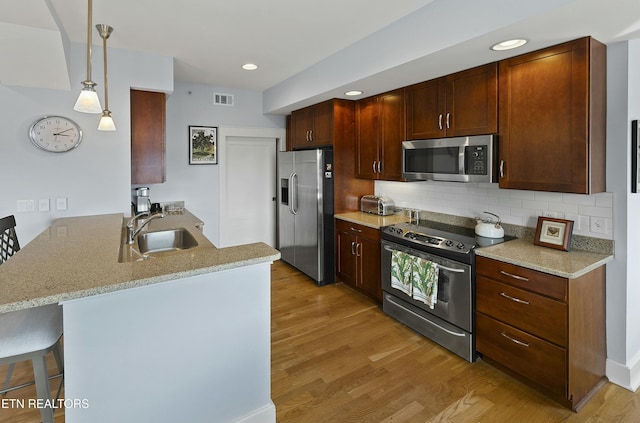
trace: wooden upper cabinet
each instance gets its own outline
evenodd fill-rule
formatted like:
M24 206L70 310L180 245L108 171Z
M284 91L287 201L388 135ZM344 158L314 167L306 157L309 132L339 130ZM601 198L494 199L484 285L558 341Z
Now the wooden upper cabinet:
M401 156L402 152L402 142L405 138L405 89L400 89L359 100L356 104L356 174L358 178L391 180L400 180L402 176Z
M356 115L355 119L356 133L356 178L377 179L377 164L379 159L378 120L378 96L373 96L356 101Z
M165 94L161 92L154 92L130 90L131 141L131 184L140 184L161 183L165 182L165 136L166 102Z
M427 81L413 85L407 88L406 126L407 130L407 139L418 139L441 138L446 136L446 128L442 121L445 119L446 89L446 78L443 78Z
M292 149L311 149L321 147L333 146L334 128L334 114L338 109L334 107L334 100L329 100L324 102L298 110L292 112L291 119L291 143Z
M501 61L499 65L500 95L500 145L499 152L502 170L499 182L501 188L589 194L605 191L606 69L606 46L589 37L573 41Z
M497 64L496 62L463 71L440 78L416 84L407 88L406 115L406 131L407 139L423 139L486 134L496 133L498 129L498 91Z

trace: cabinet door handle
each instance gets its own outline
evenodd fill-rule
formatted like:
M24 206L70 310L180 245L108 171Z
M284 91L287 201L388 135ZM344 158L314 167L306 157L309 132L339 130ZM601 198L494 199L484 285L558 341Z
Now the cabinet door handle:
M503 178L504 176L504 160L502 160L501 159L499 168L500 178Z
M530 344L518 340L513 338L507 334L503 331L502 333L501 331L501 336L502 336L513 342L517 344L528 348L529 346L530 348Z
M529 280L528 278L512 274L501 270L500 273L506 276L522 281L528 282Z
M527 305L531 304L528 301L524 300L514 297L510 296L507 294L503 292L501 292L500 295L501 296L508 299L521 304Z
M372 170L374 174L377 173L376 168L376 161L373 161L372 164Z
M310 130L309 133L310 134L309 137L309 141L312 142L313 142L313 130Z
M352 255L355 255L355 243L353 240L351 243L351 251Z
M379 161L377 163L377 171L378 173L382 173L382 163L383 162Z
M450 113L447 113L446 116L446 128L449 129L450 127Z
M357 232L360 233L363 231L361 229L353 228L355 227L350 227L351 231Z
M443 115L441 114L440 113L438 123L440 131L441 130L443 129L442 125L442 121Z
M354 254L358 257L360 257L360 248L361 244L360 243L356 243L356 254Z

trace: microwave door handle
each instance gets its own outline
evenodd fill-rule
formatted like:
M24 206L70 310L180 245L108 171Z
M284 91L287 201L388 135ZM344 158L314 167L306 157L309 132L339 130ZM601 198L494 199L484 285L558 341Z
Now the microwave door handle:
M466 174L466 170L465 163L466 165L465 149L465 145L463 145L459 147L459 158L458 156L459 162L458 164L459 168L459 172L457 172L461 175L465 175Z

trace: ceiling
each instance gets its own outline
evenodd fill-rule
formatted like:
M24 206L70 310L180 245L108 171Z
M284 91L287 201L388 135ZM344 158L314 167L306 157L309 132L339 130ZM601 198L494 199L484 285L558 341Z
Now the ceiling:
M93 0L93 24L106 23L114 27L109 43L110 48L138 51L173 57L175 81L265 91L265 112L285 113L298 106L343 94L347 87L363 89L367 95L481 64L589 34L606 44L640 37L640 2L636 0L541 0L527 3L504 0L285 0ZM84 44L86 40L87 0L0 0L0 84L70 90L67 42ZM515 36L532 40L525 48L510 53L495 53L488 49L490 43ZM255 62L260 68L252 72L242 71L241 64ZM94 29L92 42L98 46L101 41Z

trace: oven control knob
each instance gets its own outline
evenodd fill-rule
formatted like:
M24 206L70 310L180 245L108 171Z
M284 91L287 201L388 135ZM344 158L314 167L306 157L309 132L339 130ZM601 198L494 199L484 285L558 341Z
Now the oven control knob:
M448 240L445 243L445 245L449 247L453 246L454 243L452 242L454 241Z
M457 244L456 248L458 249L462 249L461 250L465 248L465 245L462 243L458 243L460 244Z

